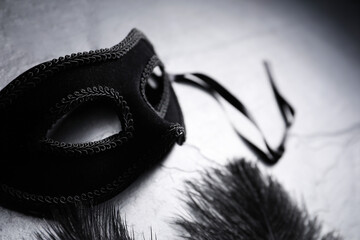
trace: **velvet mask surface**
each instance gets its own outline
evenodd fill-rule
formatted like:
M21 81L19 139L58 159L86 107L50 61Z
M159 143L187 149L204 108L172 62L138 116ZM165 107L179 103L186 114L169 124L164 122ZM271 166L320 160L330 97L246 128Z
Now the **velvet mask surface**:
M45 209L50 206L73 204L80 201L95 203L108 199L123 190L143 172L165 156L176 142L180 144L185 140L185 131L182 113L168 76L152 45L140 31L133 29L123 41L111 48L74 54L43 63L30 69L8 84L0 93L0 136L1 157L0 180L1 184L0 193L1 200L4 204L31 210ZM117 133L98 141L77 143L60 142L47 136L49 129L68 114L80 107L94 102L109 105L115 110L121 124L121 130ZM158 85L152 89L147 82L150 78ZM152 73L156 67L161 69L160 73Z
M94 204L107 200L123 190L143 172L165 157L175 143L182 144L185 139L185 128L182 113L171 83L179 83L194 86L210 94L217 99L222 98L250 121L259 132L265 144L265 151L254 144L234 128L238 136L253 153L266 164L271 165L277 163L284 153L288 130L293 124L295 113L294 109L279 92L272 77L268 62L263 62L278 107L285 126L285 130L279 145L274 148L269 145L260 127L242 102L214 79L201 73L193 73L169 75L156 54L152 45L140 31L133 29L123 41L111 48L69 55L36 66L27 71L8 84L0 93L0 146L1 154L0 185L0 199L2 204L31 212L43 211L53 206L73 205L80 202ZM97 104L112 108L116 113L120 127L119 132L98 140L81 142L67 141L55 138L49 133L57 128L58 124L81 108L90 108Z

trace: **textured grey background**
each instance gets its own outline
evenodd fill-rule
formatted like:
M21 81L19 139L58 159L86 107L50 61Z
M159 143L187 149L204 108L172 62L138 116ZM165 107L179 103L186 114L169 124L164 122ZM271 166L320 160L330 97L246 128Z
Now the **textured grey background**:
M202 71L218 79L249 106L272 144L277 144L283 128L261 62L265 58L271 61L275 78L280 89L297 110L296 122L290 135L287 152L279 164L272 168L263 167L263 171L272 173L299 203L305 203L312 214L317 214L324 223L325 230L336 229L347 239L359 239L360 230L360 185L359 181L360 165L359 131L360 127L360 58L358 8L321 1L268 1L264 0L186 1L28 1L10 0L0 2L0 88L2 88L19 74L38 63L70 53L112 46L117 43L135 26L143 31L153 43L169 72L178 73L194 71ZM258 134L248 123L230 108L225 113L210 96L186 86L176 85L175 88L185 115L188 134L187 142L184 146L176 147L160 167L143 177L122 194L114 199L137 236L149 235L150 227L157 233L158 239L175 239L180 234L171 223L177 214L185 211L180 198L184 180L199 177L199 171L207 167L225 163L235 157L254 158L238 139L228 123L229 118L236 122L239 130L261 145ZM28 236L44 222L40 219L35 219L0 207L0 239L17 239Z

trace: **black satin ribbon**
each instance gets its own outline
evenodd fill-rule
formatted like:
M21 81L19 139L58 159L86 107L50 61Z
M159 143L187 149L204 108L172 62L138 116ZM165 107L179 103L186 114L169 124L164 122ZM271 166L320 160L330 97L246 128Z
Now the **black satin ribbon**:
M279 161L285 150L285 145L288 133L289 130L293 123L295 114L295 110L280 93L275 83L270 70L269 64L264 60L264 66L280 112L285 125L285 130L283 134L282 139L278 147L274 148L269 145L265 137L258 124L244 105L244 104L215 80L208 76L200 73L180 74L174 76L174 82L182 83L198 87L216 97L216 93L218 94L246 117L247 117L258 130L263 140L267 150L266 153L250 141L245 137L233 126L240 139L249 147L256 156L267 164L273 165ZM196 80L193 80L195 76Z

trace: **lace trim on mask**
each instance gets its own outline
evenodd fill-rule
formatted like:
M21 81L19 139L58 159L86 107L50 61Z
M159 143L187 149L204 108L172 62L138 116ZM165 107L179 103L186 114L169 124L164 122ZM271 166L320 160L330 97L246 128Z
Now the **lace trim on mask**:
M164 67L162 63L159 58L155 55L151 57L151 58L147 64L141 75L140 90L142 96L144 100L150 108L154 111L162 118L165 116L168 108L170 97L170 85L169 80L167 74L163 70ZM163 75L164 73L163 91L160 102L156 108L153 107L147 99L146 96L145 91L145 87L148 79L152 73L155 67L156 67L158 66L162 69Z
M7 85L0 93L0 109L7 107L23 93L29 89L33 88L47 78L58 72L74 67L79 66L106 61L112 59L119 59L132 49L140 39L146 39L145 35L137 29L133 29L124 40L111 48L100 49L94 51L74 53L73 54L46 62L34 67L22 74Z
M64 115L82 103L106 97L112 99L115 103L122 117L123 130L120 132L104 139L98 141L82 143L69 143L61 142L48 138L44 138L40 140L41 149L48 151L58 152L73 155L81 155L83 154L88 155L105 151L106 150L114 148L127 142L133 135L134 127L132 115L129 107L127 103L119 93L112 88L101 86L82 89L71 94L64 98L58 103L50 109L53 118L57 119Z
M28 193L7 185L8 184L1 184L1 190L6 193L15 198L28 201L44 204L53 204L57 205L62 204L72 204L83 201L89 201L98 198L105 195L114 193L119 191L125 188L132 180L136 178L138 173L140 173L145 169L159 160L165 156L171 148L175 142L175 137L179 137L179 133L184 134L185 130L182 126L176 123L170 126L168 130L162 137L162 139L165 145L161 153L155 156L153 152L151 151L143 156L139 161L148 164L134 164L130 167L111 183L107 184L100 188L88 192L70 196L48 196ZM149 159L154 159L150 162L148 162Z

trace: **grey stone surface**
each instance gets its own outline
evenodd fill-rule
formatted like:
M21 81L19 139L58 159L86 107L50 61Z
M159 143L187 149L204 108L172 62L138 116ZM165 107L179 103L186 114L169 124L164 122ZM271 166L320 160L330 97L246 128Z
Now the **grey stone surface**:
M324 222L325 230L336 229L347 239L360 239L360 198L359 194L360 152L359 136L360 130L360 47L353 35L349 35L326 14L298 1L248 1L244 0L208 1L92 1L88 0L72 1L29 1L9 0L0 2L0 88L2 88L19 74L38 63L70 53L112 46L121 40L131 28L136 27L144 32L153 43L169 72L178 73L196 71L204 72L218 79L249 106L271 143L275 145L280 138L283 127L261 63L264 58L271 61L276 81L280 89L297 110L296 122L291 132L285 156L275 167L262 169L273 174L285 187L295 199L306 204L310 212L317 215ZM174 85L185 115L188 134L186 145L174 149L165 161L154 171L145 175L114 200L137 236L149 235L151 226L159 239L175 239L180 234L171 223L176 215L185 211L180 198L184 180L198 177L201 170L217 164L223 164L236 157L254 158L232 131L228 119L234 120L239 130L261 145L259 135L246 121L228 106L225 113L211 97L187 86ZM0 207L0 239L18 239L29 236L44 222Z

